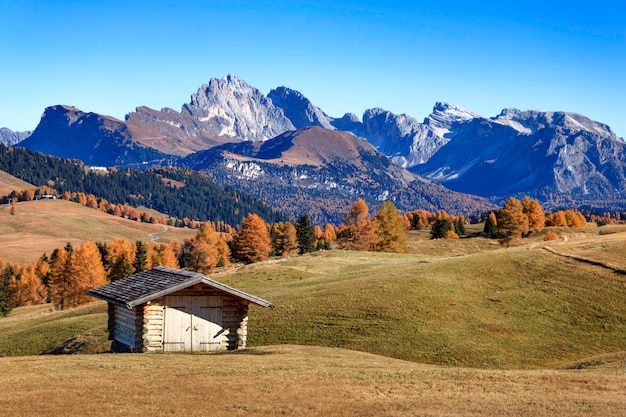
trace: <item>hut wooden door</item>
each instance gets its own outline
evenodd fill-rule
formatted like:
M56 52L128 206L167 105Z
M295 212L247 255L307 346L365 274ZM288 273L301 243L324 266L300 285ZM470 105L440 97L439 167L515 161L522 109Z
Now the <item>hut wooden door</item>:
M220 350L221 346L222 326L222 312L221 297L211 296L167 296L166 301L166 306L164 319L165 323L164 327L163 346L164 351L207 351Z

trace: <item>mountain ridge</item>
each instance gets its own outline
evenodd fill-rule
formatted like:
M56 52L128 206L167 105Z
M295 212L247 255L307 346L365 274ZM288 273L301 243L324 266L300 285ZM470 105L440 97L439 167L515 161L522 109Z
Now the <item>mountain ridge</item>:
M524 193L537 196L543 202L609 201L615 207L626 207L620 202L626 189L624 141L616 136L609 126L576 113L505 108L495 117L485 117L450 103L436 102L432 112L421 122L408 114L395 114L381 108L366 109L361 119L350 112L339 118L330 117L299 92L283 86L272 90L266 95L237 76L231 74L221 79L214 78L202 85L180 111L165 107L159 111L140 106L122 121L108 119L104 115L87 131L82 123L73 123L68 116L60 117L56 126L38 127L30 138L21 142L32 149L66 156L68 146L35 143L45 130L52 138L57 128L56 139L51 138L51 142L81 137L91 139L71 142L75 152L68 156L84 160L88 163L96 162L91 147L97 147L101 165L119 165L132 162L137 166L148 164L176 164L179 158L229 143L264 142L285 133L311 127L321 127L331 131L342 131L367 140L397 165L462 193L473 193L498 201L507 195ZM63 107L67 113L76 113L80 110ZM50 112L46 109L40 126Z

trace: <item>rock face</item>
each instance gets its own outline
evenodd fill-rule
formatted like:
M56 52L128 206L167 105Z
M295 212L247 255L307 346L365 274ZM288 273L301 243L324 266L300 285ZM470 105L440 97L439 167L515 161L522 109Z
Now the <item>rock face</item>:
M31 136L21 142L20 146L36 151L65 158L78 159L89 165L97 165L125 167L146 167L165 164L167 160L167 156L132 140L124 122L108 116L103 116L93 113L85 113L73 107L57 105L46 108L39 124Z
M301 129L311 126L318 126L327 129L334 129L331 118L322 112L318 107L313 105L310 101L299 92L283 86L270 91L268 96L274 105L282 109L285 115L297 129Z
M27 138L32 134L32 131L18 132L12 130L7 128L0 128L0 142L6 146L11 146L17 144L21 142Z
M182 113L188 112L194 119L211 127L220 136L229 136L254 141L262 141L276 136L288 130L295 130L294 126L280 107L276 107L271 100L257 89L251 86L241 79L232 74L222 79L213 79L207 84L201 86L197 93L193 94L190 103L183 106Z
M476 117L452 123L444 135L449 141L423 164L413 166L411 170L441 183L454 190L485 196L505 196L515 194L527 194L536 196L546 202L558 205L558 201L607 200L621 201L626 192L625 143L607 126L577 114L561 112L522 111L514 109L504 109L501 114L493 118Z

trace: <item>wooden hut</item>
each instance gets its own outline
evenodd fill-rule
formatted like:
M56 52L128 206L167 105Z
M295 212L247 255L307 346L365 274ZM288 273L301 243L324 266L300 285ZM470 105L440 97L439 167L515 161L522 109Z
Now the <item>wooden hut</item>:
M248 308L250 303L265 307L274 307L271 303L208 278L202 274L165 267L157 267L88 291L88 295L107 301L108 305L108 329L113 351L150 352L195 352L229 350L245 348L247 335Z

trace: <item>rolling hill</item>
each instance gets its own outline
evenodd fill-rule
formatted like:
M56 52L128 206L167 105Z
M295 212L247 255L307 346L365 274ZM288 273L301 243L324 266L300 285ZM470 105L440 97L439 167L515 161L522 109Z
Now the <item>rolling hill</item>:
M9 195L13 191L21 190L29 188L34 188L32 184L15 177L1 170L0 171L0 195Z
M73 202L62 200L40 200L36 201L21 202L17 204L17 215L10 215L8 205L0 205L0 260L23 264L36 260L46 252L49 256L52 250L65 246L69 242L73 245L79 245L86 240L109 243L119 237L134 241L134 240L165 242L172 240L182 241L186 237L195 236L196 231L190 229L170 227L154 224L137 222L107 214L95 209L88 208Z
M411 233L413 254L403 255L337 251L234 267L211 277L271 300L277 310L251 309L248 350L212 355L145 355L137 354L24 356L63 346L70 352L97 353L106 349L106 306L100 302L66 311L52 311L49 306L19 307L0 321L0 356L21 355L16 357L0 357L3 372L0 382L13 388L0 394L6 413L40 415L71 413L143 415L157 409L174 415L193 414L231 415L236 412L269 415L413 415L420 413L436 416L461 414L487 416L514 415L621 416L626 403L624 335L626 331L626 278L615 270L626 271L625 227L589 228L578 230L560 229L563 240L544 243L539 236L522 247L505 249L482 238L430 241L420 232ZM41 409L32 406L53 385L56 399ZM76 394L86 389L99 395L86 395L77 411ZM238 401L216 401L238 391ZM156 377L170 388L165 391L151 382ZM606 251L616 255L610 268L606 264Z

